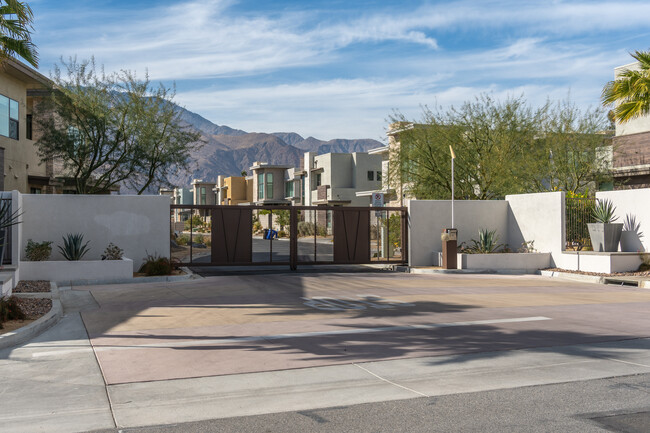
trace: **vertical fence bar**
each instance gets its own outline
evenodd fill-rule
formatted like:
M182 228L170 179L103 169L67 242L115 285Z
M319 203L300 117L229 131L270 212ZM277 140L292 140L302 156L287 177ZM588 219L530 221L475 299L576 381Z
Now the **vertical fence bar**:
M566 227L566 249L590 250L592 247L587 224L593 221L592 212L596 202L596 198L567 198L565 201Z
M295 271L297 268L298 242L297 217L297 209L290 207L290 228L289 232L290 240L290 269Z

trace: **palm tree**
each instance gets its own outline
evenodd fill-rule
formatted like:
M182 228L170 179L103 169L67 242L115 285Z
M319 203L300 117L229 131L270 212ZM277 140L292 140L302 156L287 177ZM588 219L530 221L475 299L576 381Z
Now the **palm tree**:
M36 48L31 39L31 35L33 16L33 12L28 4L15 0L0 0L0 63L6 59L18 56L22 58L34 67L38 67L38 56Z
M637 51L630 55L639 62L640 66L639 70L625 70L615 81L611 81L606 84L602 93L602 101L604 105L608 105L616 103L616 107L612 110L614 119L622 122L626 122L634 118L650 114L650 51Z

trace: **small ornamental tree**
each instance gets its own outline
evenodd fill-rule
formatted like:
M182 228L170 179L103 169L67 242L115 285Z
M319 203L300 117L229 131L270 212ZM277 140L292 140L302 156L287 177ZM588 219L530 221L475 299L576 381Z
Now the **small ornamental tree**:
M127 71L110 74L98 72L93 60L78 62L75 58L66 63L62 61L63 71L57 65L53 78L54 85L49 96L38 107L37 121L42 133L37 143L40 156L43 160L56 159L63 161L66 176L74 180L77 193L84 194L105 193L121 185L126 185L139 194L161 187L170 187L169 175L188 168L192 152L200 146L200 135L181 122L179 110L173 102L174 91L163 86L154 87L147 77L143 80L138 80L134 73Z

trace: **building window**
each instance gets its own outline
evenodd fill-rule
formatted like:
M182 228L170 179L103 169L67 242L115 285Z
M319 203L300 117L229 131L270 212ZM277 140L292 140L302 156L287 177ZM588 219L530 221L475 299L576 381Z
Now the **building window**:
M6 97L7 96L0 95L0 135L18 140L19 138L18 132L19 130L19 103L16 101Z
M39 188L31 187L30 190L30 194L41 194L42 192L43 191Z
M206 205L206 187L201 187L200 190L200 204L202 205Z
M368 171L367 174L368 181L374 181L374 171Z
M27 116L26 114L26 139L32 140L32 114L28 114Z
M321 173L318 173L316 176L316 187L321 186Z
M377 181L381 181L382 179L382 175L381 171L377 171L376 174L376 179Z
M294 182L295 181L291 180L285 183L285 197L292 198L294 197Z
M258 200L260 200L264 199L264 174L258 174Z
M302 176L301 179L301 192L300 190L301 198L301 204L305 204L305 176Z
M273 174L271 173L267 173L266 176L266 198L268 199L272 199L273 197Z

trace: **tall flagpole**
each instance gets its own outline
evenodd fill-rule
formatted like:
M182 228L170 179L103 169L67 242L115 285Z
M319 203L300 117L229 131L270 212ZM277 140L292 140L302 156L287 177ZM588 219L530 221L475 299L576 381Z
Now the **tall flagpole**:
M451 228L455 228L454 221L454 170L455 154L451 145L450 144L451 160Z

